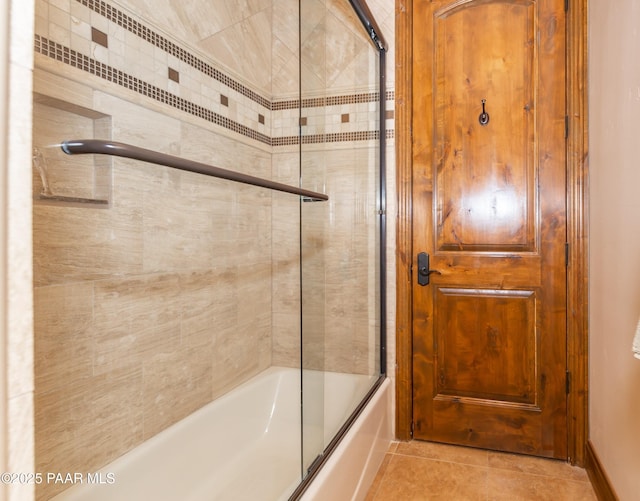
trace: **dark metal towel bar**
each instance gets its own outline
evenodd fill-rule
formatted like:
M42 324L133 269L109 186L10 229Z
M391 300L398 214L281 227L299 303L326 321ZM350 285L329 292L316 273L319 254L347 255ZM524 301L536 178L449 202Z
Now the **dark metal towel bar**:
M61 149L67 154L103 154L133 159L215 177L283 192L299 195L311 201L328 201L328 195L260 178L193 161L123 143L96 139L88 139L86 140L69 140L62 142Z

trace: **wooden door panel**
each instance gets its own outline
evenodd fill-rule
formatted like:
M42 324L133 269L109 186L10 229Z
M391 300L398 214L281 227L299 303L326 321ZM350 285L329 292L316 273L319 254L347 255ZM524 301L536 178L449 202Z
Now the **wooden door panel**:
M433 270L429 286L419 286L414 276L413 301L413 379L414 437L445 442L562 458L566 457L566 267L564 251L566 239L564 121L564 13L562 0L437 0L414 4L422 29L414 31L414 78L413 237L414 254L428 252ZM483 99L489 118L488 124L479 123Z
M527 419L523 417L521 408L504 407L498 415L494 406L475 404L471 404L471 412L466 409L462 412L462 406L470 407L470 405L460 401L438 402L438 407L433 424L434 429L440 430L438 441L456 444L471 444L478 447L530 454L534 453L539 450L542 439L542 432L534 419ZM541 411L530 411L539 415Z
M437 400L448 400L464 398L483 404L482 400L492 400L497 406L501 403L515 405L524 404L527 408L536 407L536 363L537 341L536 296L535 291L517 290L492 290L437 287L435 302L436 343L438 347L435 374L437 381Z
M456 250L533 251L535 246L535 196L534 146L535 88L532 76L535 65L535 3L531 1L518 2L457 2L434 12L435 110L437 250ZM486 101L489 123L481 125L478 118L483 109L482 100Z

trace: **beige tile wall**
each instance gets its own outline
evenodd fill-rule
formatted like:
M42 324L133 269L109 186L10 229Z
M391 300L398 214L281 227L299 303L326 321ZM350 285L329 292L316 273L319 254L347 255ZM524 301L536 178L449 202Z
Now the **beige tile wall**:
M271 194L254 187L229 187L229 183L118 158L114 163L112 204L109 209L80 208L34 203L34 218L36 433L37 471L93 471L271 364ZM269 176L271 162L269 154L126 101L86 87L93 96L94 109L113 118L113 139L214 163L252 174ZM42 500L57 490L51 484L38 491ZM45 84L46 74L36 81Z
M110 207L106 209L34 203L35 367L36 471L93 471L271 364L300 365L299 204L296 197L115 158L111 165ZM126 29L100 13L105 2L72 0L36 1L36 58L35 93L55 101L45 109L50 122L81 107L108 121L112 139L296 185L299 178L299 148L286 138L297 138L299 113L295 102L282 106L276 100L296 95L286 70L297 57L283 19L291 15L289 3L276 2L249 14L245 25L265 29L265 11L273 21L272 82L254 81L223 57L221 74L203 54L216 33L208 33L196 42L158 27L170 3L117 2L131 21ZM377 244L372 229L377 203L364 193L373 193L374 178L359 175L375 157L375 140L353 140L374 127L375 105L349 98L330 103L310 101L302 112L309 122L302 134L313 140L303 155L303 185L330 193L330 204L305 204L305 262L306 314L307 366L350 372L370 373L375 370L376 319L370 315L376 299L373 285ZM351 28L342 34L352 15L344 8L323 16L323 26L333 26L353 49L348 59L331 61L323 80L352 96L368 92L363 74L371 76L372 55L356 50L361 34ZM54 146L57 133L36 116L35 141L49 165L67 165L56 172L74 183L94 167L89 161L72 163ZM158 30L169 48L164 50L133 33L143 24ZM91 40L92 26L107 35L108 49ZM70 129L65 134L87 135L86 116ZM55 486L40 487L38 497L44 500L58 490ZM169 78L167 67L178 70L179 83ZM160 17L142 21L135 10ZM219 32L229 33L234 12ZM82 182L69 193L85 195ZM325 98L311 86L309 98ZM181 17L189 31L195 20ZM190 49L186 57L175 48ZM68 187L60 181L53 191ZM334 43L336 34L323 43Z

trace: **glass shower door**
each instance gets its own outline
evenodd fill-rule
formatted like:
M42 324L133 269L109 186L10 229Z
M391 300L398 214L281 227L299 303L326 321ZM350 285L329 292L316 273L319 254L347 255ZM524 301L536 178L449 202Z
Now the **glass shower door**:
M327 248L326 221L330 216L330 204L326 202L318 203L303 199L300 204L301 328L302 442L302 478L306 477L316 461L320 460L325 447L325 324L326 315L325 256ZM324 103L326 93L325 58L326 36L326 12L323 5L311 0L300 0L300 119L300 174L302 186L315 186L324 191L326 184L324 167L325 161L323 135L326 127L324 107L317 105Z
M380 87L383 58L348 0L336 0L327 4L309 0L300 0L300 174L302 187L326 193L330 200L320 203L302 201L300 205L301 281L302 475L306 477L310 467L323 458L381 375L381 347L383 314L381 309L384 205L383 178L380 153L385 141L380 133L383 110Z

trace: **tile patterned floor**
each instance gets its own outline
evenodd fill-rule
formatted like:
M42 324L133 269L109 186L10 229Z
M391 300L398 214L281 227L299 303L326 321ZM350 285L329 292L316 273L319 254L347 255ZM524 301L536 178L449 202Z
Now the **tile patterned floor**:
M435 500L458 501L597 501L585 470L561 461L418 441L392 442L365 501L412 501Z

